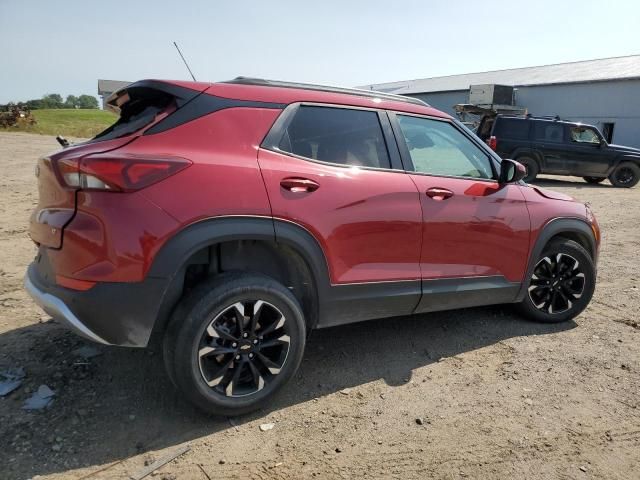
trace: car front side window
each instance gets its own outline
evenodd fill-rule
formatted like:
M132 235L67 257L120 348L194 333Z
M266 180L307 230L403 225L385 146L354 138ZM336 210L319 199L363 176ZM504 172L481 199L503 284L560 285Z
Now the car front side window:
M570 137L573 142L581 143L598 144L600 143L600 139L596 132L592 128L578 127L572 127L570 130Z
M450 122L406 115L397 115L398 122L406 143L412 163L416 172L434 175L464 177L483 179L493 179L493 172L488 155L455 127Z

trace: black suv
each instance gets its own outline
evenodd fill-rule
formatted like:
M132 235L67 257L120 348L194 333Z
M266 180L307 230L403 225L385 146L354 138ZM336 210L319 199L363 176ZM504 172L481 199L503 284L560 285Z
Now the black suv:
M617 145L607 143L600 131L595 126L561 120L557 117L545 117L497 115L493 117L485 116L478 127L478 136L502 157L517 160L527 168L526 182L532 182L539 173L562 175L580 176L590 183L598 183L608 178L615 187L634 187L640 179L640 149Z

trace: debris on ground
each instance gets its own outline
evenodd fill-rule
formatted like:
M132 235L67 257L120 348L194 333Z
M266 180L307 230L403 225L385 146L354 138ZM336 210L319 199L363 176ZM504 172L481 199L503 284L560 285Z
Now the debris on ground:
M25 373L23 367L8 369L0 373L0 377L4 377L4 380L0 381L0 398L7 395L15 390L20 387L25 376Z
M26 410L39 410L44 408L51 404L51 403L55 394L48 386L44 385L40 385L38 389L30 398L26 400L22 408Z
M73 351L72 354L87 360L97 356L102 355L102 351L95 347L91 345L85 345Z
M266 424L261 424L259 427L260 430L264 432L270 430L274 428L275 424L273 423L264 423Z
M190 446L184 446L171 453L168 454L162 457L150 465L146 467L136 474L130 477L135 480L140 480L146 477L161 467L187 452L190 450Z

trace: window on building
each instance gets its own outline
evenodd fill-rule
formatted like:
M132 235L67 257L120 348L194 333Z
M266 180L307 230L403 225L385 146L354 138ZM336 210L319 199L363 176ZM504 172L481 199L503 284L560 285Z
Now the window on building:
M415 171L434 175L455 176L489 179L493 177L493 173L488 155L484 151L458 130L449 122L410 116L398 115L397 117L406 142Z
M301 106L287 128L279 145L281 150L312 159L339 164L381 168L390 168L390 163L384 138L377 113L373 111L327 107L309 106Z
M600 138L594 129L586 127L576 126L578 127L570 127L570 138L572 142L583 143L596 144L600 144Z
M534 122L534 129L533 136L534 140L546 142L563 142L563 134L564 128L563 124L542 121Z

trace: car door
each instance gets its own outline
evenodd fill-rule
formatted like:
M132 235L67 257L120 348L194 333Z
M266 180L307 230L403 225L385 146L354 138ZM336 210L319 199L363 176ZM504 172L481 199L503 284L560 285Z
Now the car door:
M591 127L578 125L568 125L568 141L566 147L566 155L569 162L570 172L575 175L582 176L606 176L612 160L604 142L602 135L595 129Z
M543 161L541 167L542 173L561 174L570 174L570 167L566 153L567 137L566 127L564 123L548 120L533 120L532 147L543 155Z
M418 189L423 217L421 267L423 295L417 311L426 311L512 301L516 295L526 267L529 239L530 223L524 197L518 184L501 185L497 183L496 163L485 148L450 120L397 113L389 113L398 140L403 161Z
M378 313L366 312L363 304L358 319L389 315L411 313L420 298L420 246L422 239L422 214L415 185L403 169L386 114L370 109L308 104L290 105L280 117L263 143L259 153L259 160L274 217L296 223L310 232L321 246L328 264L331 284L335 287L352 285L360 291L351 300L352 307L357 307L355 300L364 296L397 295L404 299L388 309L381 305L374 306Z

